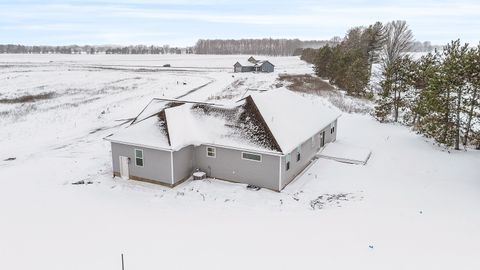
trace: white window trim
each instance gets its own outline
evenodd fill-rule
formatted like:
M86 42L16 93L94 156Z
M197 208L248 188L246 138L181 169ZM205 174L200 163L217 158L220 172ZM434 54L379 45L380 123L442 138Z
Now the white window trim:
M207 146L206 149L206 156L210 158L216 158L216 148L211 146ZM213 149L213 156L209 155L209 148L212 149Z
M262 162L263 158L261 154L252 153L248 152L242 152L241 154L241 158L244 160L252 161L257 162ZM256 160L247 158L244 158L244 154L256 155L260 157L260 160Z
M144 167L145 163L144 152L142 149L134 149L135 166L140 167ZM141 161L142 159L142 165L138 165L137 162L137 151L140 151L142 154Z

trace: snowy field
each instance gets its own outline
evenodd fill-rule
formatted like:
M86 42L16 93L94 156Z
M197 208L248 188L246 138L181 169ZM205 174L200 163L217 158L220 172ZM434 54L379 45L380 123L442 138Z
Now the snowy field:
M338 142L373 150L367 166L346 164L320 158L302 176L279 193L263 189L256 191L247 190L245 186L216 180L188 181L172 189L150 184L112 178L110 147L102 138L123 128L121 120L133 117L154 97L180 97L198 100L230 100L241 97L247 88L275 89L279 73L311 73L311 68L296 57L269 57L277 71L272 74L232 74L235 60L249 56L209 56L187 55L174 56L66 55L0 55L0 269L100 269L121 269L120 254L125 253L125 269L452 269L480 269L479 251L480 235L480 151L449 151L399 125L380 124L367 115L343 113L338 124ZM310 97L321 106L333 106L323 97ZM80 180L93 183L86 185L71 185Z

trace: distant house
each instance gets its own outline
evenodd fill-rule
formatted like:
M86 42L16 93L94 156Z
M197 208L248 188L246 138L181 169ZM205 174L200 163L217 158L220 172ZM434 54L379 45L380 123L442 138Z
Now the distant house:
M129 127L106 138L111 144L114 176L166 185L172 187L191 177L194 171L204 171L208 177L258 186L277 191L281 190L306 168L320 149L326 144L336 139L338 113L328 108L312 104L311 100L288 90L279 89L250 95L229 106L217 104L176 100L154 99L137 117Z
M267 60L257 60L252 56L247 59L247 62L236 62L234 65L234 72L273 72L274 70L274 65Z

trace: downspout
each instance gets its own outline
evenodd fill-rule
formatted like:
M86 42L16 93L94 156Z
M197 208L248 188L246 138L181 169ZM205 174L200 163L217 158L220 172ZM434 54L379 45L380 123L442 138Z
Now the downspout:
M278 181L279 185L278 190L280 193L281 189L281 181L282 177L281 179L282 169L282 156L279 156L279 179Z
M169 152L171 153L171 183L173 187L174 184L174 171L173 156L173 151Z

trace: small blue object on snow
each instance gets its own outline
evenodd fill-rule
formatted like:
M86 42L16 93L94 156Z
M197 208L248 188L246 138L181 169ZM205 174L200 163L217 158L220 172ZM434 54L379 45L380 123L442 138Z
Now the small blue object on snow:
M373 245L369 245L369 248L372 249L375 247Z

